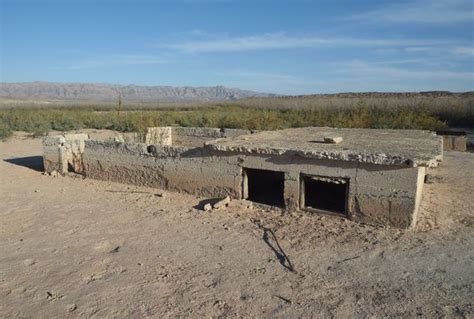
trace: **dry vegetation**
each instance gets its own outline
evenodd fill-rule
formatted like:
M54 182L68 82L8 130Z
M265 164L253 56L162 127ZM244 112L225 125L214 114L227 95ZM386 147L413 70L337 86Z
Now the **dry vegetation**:
M178 103L174 102L154 104L126 103L118 109L117 104L102 102L72 101L63 102L59 101L40 102L3 100L0 104L0 137L7 137L14 131L24 131L41 136L51 130L64 131L83 128L110 129L125 132L142 132L146 127L168 125L221 127L259 129L275 129L291 127L314 126L414 129L427 129L431 130L447 127L474 127L474 97L470 94L379 94L362 94L322 95L297 97L257 98L219 103Z

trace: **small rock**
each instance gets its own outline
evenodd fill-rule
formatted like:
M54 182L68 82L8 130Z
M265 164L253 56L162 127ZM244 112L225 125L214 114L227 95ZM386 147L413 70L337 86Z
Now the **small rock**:
M343 140L343 138L338 136L336 137L324 137L324 142L327 143L334 144L338 144L342 142Z
M438 176L434 176L430 174L426 174L425 177L424 183L427 184L429 184L438 183L442 181L442 177Z
M37 262L33 259L25 259L23 262L24 265L26 266L30 266L35 264Z
M58 175L58 172L55 170L53 170L50 174L50 176L55 177L59 176Z
M68 312L72 312L76 310L77 309L77 305L75 304L68 304L66 308Z
M204 205L203 209L204 211L208 211L212 210L212 207L210 203L208 203Z
M119 142L124 143L125 141L124 137L121 135L116 135L118 136L114 136L113 139L114 142Z
M39 190L36 190L33 192L38 193L39 193Z
M216 209L227 206L230 202L230 197L228 196L226 197L221 200L220 200L213 205L213 208Z
M108 252L110 253L115 253L119 252L120 248L120 246L117 246L115 247Z

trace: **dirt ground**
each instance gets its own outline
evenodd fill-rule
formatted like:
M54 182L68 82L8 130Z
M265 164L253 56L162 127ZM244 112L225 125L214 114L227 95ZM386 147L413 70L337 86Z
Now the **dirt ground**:
M474 153L447 152L442 166L430 172L418 224L415 230L404 231L356 224L341 218L320 216L307 213L283 214L279 211L248 207L248 201L232 201L229 207L208 212L195 208L202 198L150 189L73 177L52 177L41 174L41 141L19 134L0 144L0 318L117 317L353 317L473 317L473 295Z

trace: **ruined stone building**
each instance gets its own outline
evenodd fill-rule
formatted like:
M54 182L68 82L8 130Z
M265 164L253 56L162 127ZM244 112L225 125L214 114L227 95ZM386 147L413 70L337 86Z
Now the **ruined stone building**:
M442 157L443 146L441 137L429 131L411 130L343 129L315 127L256 132L245 130L202 128L161 127L149 129L145 143L104 140L91 140L84 133L44 138L44 165L47 172L57 171L61 173L72 171L82 174L89 178L141 185L213 198L229 196L236 199L242 199L291 211L297 210L341 216L358 222L407 228L415 222L420 203L426 170L437 166Z

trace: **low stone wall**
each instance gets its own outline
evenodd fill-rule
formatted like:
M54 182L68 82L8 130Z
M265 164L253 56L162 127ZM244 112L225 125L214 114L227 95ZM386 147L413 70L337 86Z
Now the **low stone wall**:
M173 191L189 193L209 197L230 196L236 198L240 197L239 185L240 169L225 157L211 157L204 148L171 147L158 145L150 145L135 143L125 143L88 140L83 157L86 169L86 176L91 178L162 188Z
M285 210L300 210L301 174L342 178L347 179L349 184L347 210L347 217L352 220L365 223L407 228L413 223L421 195L425 171L425 167L411 167L387 166L339 161L307 159L296 156L252 156L246 155L214 153L204 148L194 148L98 141L85 141L84 163L86 176L92 178L166 189L173 191L190 193L205 197L221 197L228 196L239 199L243 197L243 168L249 168L284 172L285 177L284 188Z
M190 127L154 127L148 128L145 140L146 145L147 144L169 145L191 147L202 147L206 141L214 140L221 138L234 137L247 134L251 134L254 132L252 131L244 129L212 128Z

